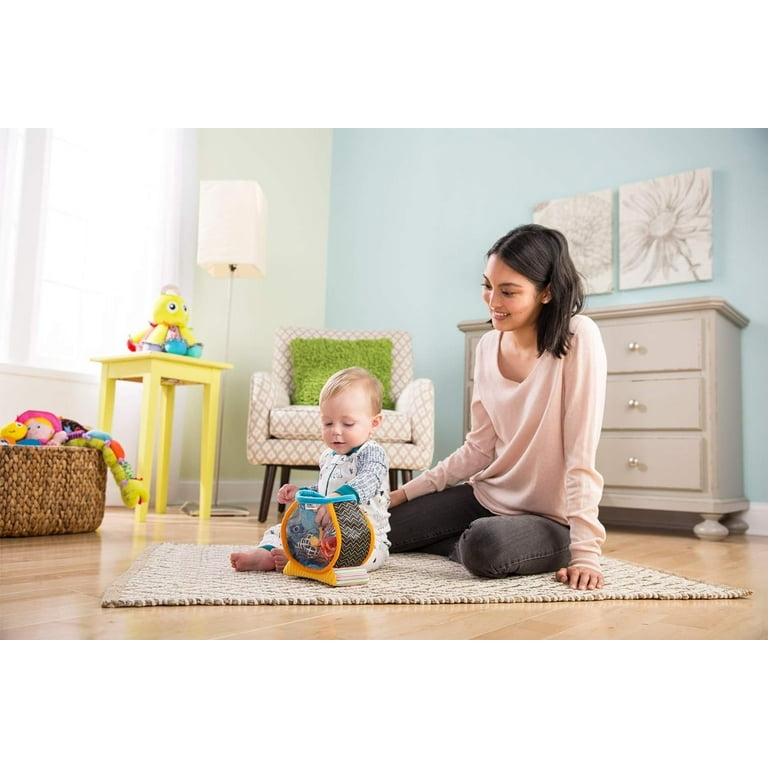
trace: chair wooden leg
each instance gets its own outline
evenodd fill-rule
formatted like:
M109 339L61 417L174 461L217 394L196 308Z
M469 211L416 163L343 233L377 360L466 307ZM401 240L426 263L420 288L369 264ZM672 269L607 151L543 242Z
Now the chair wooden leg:
M280 482L281 487L289 482L290 478L291 466L281 465ZM278 504L278 511L281 516L284 513L286 505L284 504Z
M406 469L389 469L389 475L390 491L394 490L398 488L398 480L400 476L404 484L412 479L412 470Z
M266 465L265 470L258 522L263 522L267 519L277 467L274 465Z

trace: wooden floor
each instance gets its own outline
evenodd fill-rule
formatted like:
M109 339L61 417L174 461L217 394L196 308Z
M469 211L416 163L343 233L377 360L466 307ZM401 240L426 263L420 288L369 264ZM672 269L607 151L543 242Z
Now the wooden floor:
M211 606L102 609L99 600L109 584L129 567L141 550L151 542L256 544L264 527L256 518L217 518L203 523L174 509L162 516L150 514L146 524L135 524L130 510L109 508L99 532L86 534L0 539L0 639L123 639L382 639L530 639L657 639L768 639L768 537L741 535L722 542L705 542L688 533L610 528L603 554L709 582L751 589L754 595L746 599L671 601L664 600L492 605L420 606Z

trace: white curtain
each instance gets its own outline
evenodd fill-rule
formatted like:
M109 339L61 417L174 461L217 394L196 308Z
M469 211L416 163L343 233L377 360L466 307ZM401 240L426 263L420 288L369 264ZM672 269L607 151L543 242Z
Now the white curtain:
M3 129L0 133L0 269L2 308L0 315L0 363L77 371L94 371L90 357L127 352L126 338L148 324L154 302L163 285L171 283L190 291L193 278L197 192L195 131L175 129L53 129Z

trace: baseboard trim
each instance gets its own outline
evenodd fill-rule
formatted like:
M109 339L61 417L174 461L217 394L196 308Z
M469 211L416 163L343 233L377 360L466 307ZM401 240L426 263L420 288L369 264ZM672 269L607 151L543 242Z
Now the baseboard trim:
M604 524L631 527L651 527L660 529L692 531L694 525L701 521L699 514L673 511L645 510L607 507L600 510L600 516ZM768 503L751 503L746 511L726 516L730 518L742 520L748 527L746 531L746 535L768 536Z
M222 481L219 485L219 496L218 501L222 503L256 502L260 500L263 484L261 480L255 481ZM199 492L199 483L195 480L178 481L172 493L169 489L169 505L181 504L186 500L197 500ZM170 501L171 497L174 501Z
M746 532L747 535L768 536L768 503L764 502L751 502L749 508L745 512L734 515L737 519L740 519L747 524L748 528Z
M218 501L223 504L230 503L258 504L261 498L263 481L259 479L254 481L243 480L221 481L219 485L219 496ZM199 493L199 483L195 480L182 480L174 484L169 490L169 506L177 506L188 500L196 501ZM297 470L291 473L291 482L300 485L308 485L316 481L317 473ZM276 495L279 488L279 480L274 485L271 502L276 503Z

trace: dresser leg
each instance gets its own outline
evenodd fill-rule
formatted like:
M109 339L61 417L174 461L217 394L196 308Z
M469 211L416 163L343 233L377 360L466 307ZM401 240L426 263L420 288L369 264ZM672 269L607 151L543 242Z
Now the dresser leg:
M712 541L719 541L727 537L729 533L729 529L718 521L722 515L721 513L700 513L703 521L694 526L693 530L696 536L702 539Z
M748 529L748 524L740 517L734 514L730 514L723 518L723 523L728 529L730 535L744 534Z

